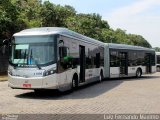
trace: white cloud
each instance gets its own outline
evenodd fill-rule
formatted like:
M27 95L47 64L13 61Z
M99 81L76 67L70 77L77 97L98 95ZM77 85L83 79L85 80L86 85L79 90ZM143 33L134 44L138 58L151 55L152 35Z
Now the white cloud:
M160 17L159 16L155 14L153 16L153 13L152 8L153 8L160 5L160 0L139 0L132 4L121 8L117 8L116 10L112 11L110 15L106 18L111 26L111 27L116 28L121 28L126 30L130 33L139 34L141 35L149 41L153 47L157 46L160 47L160 37L159 33L160 23Z
M139 0L139 1L128 6L123 7L115 10L115 12L114 10L112 14L113 18L115 16L121 16L125 17L129 15L135 15L139 13L141 13L154 6L158 4L160 4L160 0Z

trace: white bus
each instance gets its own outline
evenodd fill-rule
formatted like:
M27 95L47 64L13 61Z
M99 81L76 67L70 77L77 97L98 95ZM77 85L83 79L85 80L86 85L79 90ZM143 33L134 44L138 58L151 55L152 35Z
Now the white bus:
M157 63L156 66L157 68L157 72L160 72L160 52L156 52L156 59Z
M24 30L20 32L13 35L11 46L11 53L10 57L8 70L9 82L9 87L16 89L32 89L36 91L43 89L57 89L63 91L71 89L95 81L100 81L104 78L111 78L122 77L135 76L139 77L143 74L152 73L156 72L155 57L155 51L151 49L126 45L118 44L109 44L98 41L69 30L65 28L49 27L45 27L41 28L35 28Z
M155 51L152 49L147 48L143 47L135 46L120 44L112 44L108 43L110 44L106 44L105 49L105 63L107 63L104 68L105 70L105 76L109 77L110 78L121 77L125 77L132 76L141 77L141 75L146 74L154 73L156 72L155 55ZM109 68L111 69L108 69Z

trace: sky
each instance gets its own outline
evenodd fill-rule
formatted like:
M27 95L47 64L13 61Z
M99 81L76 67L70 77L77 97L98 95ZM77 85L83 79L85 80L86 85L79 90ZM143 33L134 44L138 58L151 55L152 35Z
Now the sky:
M46 0L55 4L59 4L63 6L66 5L70 5L74 7L78 14L79 13L97 13L101 15L103 20L106 20L109 24L111 28L115 29L120 28L128 33L136 34L141 35L153 46L151 47L160 47L160 0Z

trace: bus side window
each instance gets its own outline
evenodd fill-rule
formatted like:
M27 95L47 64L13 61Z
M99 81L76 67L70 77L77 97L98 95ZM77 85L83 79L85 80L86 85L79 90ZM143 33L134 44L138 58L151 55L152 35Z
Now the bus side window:
M100 53L96 53L96 68L99 68L100 66Z
M67 56L68 52L67 54L67 47L62 46L64 47L59 47L59 53L60 59L61 59L66 56Z
M59 51L60 61L61 66L65 69L67 69L71 67L72 67L73 62L72 64L72 58L73 60L72 56L69 55L69 48L65 47L64 45L63 47L59 47Z

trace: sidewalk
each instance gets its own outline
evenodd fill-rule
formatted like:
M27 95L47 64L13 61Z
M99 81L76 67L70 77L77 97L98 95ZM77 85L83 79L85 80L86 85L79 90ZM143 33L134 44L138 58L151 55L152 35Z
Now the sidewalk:
M8 79L8 77L6 73L0 73L0 82L3 81L7 81Z

